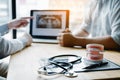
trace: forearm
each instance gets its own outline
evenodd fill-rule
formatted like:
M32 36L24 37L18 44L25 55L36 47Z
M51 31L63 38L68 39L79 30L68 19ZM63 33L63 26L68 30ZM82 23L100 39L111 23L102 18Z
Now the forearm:
M113 50L118 49L120 49L120 46L116 43L115 42L111 37L112 36L104 36L106 37L102 37L90 38L84 38L86 37L80 38L76 38L75 43L75 45L79 46L86 47L86 45L92 43L103 44L106 50L107 49L115 49Z
M15 39L10 41L8 40L3 39L5 38L0 38L0 58L3 58L10 55L11 54L15 53L20 50L24 48L24 47L23 43L19 40Z

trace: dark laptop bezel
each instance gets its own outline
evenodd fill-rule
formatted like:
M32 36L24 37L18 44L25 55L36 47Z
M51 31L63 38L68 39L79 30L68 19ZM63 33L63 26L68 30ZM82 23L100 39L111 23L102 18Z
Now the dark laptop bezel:
M32 32L33 32L32 27L33 23L33 19L31 19L30 22L30 31L29 31L31 36L34 38L38 38L39 40L39 38L44 39L56 39L57 36L49 36L37 35L33 35ZM33 15L34 12L45 11L57 11L55 12L62 11L66 11L66 28L70 27L69 26L69 10L31 10L30 12L30 16L34 16Z

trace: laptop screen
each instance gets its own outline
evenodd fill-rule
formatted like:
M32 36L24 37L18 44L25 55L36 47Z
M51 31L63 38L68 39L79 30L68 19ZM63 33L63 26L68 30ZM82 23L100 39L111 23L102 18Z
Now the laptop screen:
M69 26L69 10L31 10L31 16L32 16L35 18L31 20L30 23L30 33L33 38L39 38L52 39L56 39L57 36L60 31L63 30Z

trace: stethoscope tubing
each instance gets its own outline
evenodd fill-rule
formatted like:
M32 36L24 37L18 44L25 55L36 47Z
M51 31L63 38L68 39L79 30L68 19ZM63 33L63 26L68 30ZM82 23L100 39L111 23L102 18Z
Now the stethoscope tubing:
M48 59L49 66L51 64L55 65L56 66L60 68L63 69L62 72L60 72L56 74L63 74L69 71L70 69L73 68L73 65L74 63L78 62L78 61L81 62L81 57L80 56L74 55L73 54L57 55L57 56L54 56ZM62 63L61 61L57 61L55 59L60 57L76 57L76 59L70 62L65 62L63 61ZM44 66L43 70L47 71L47 67L46 67L48 65ZM64 66L67 66L67 68L64 67ZM47 75L50 75L50 74L47 74ZM51 75L52 75L52 74Z

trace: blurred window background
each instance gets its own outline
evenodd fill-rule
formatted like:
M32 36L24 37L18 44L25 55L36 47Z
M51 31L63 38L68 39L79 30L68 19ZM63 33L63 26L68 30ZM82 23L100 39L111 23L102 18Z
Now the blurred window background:
M11 0L0 0L0 25L6 24L7 22L11 20L12 16L11 15ZM6 38L11 38L12 33L10 32L7 36L6 34Z
M0 24L2 24L6 23L11 19L11 15L10 4L11 3L10 0L0 0Z

